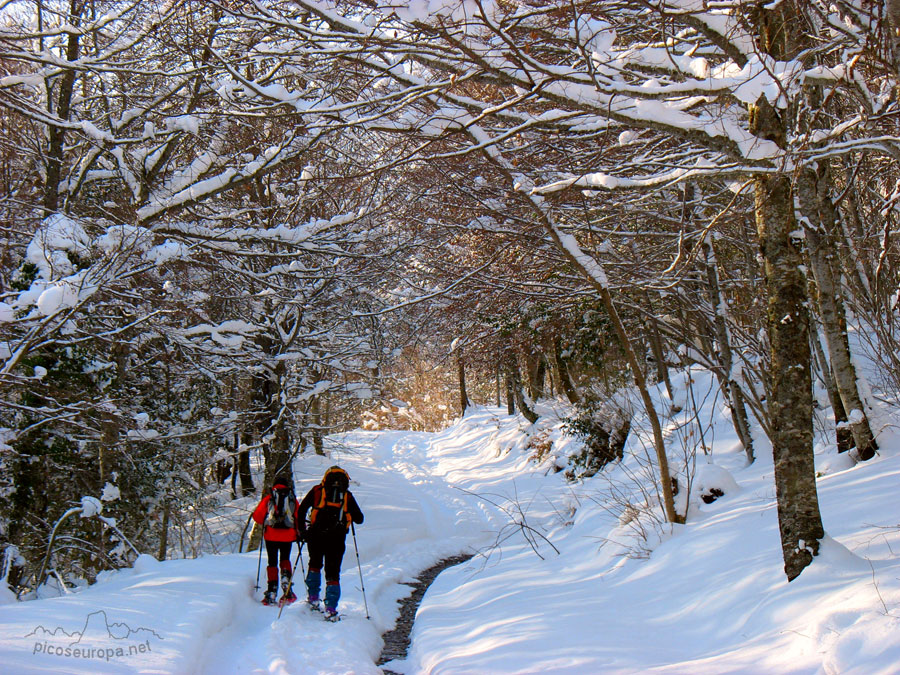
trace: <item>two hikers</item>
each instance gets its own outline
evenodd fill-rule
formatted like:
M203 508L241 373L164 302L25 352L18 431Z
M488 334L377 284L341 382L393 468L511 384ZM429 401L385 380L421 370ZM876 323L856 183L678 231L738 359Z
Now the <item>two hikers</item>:
M315 609L321 609L320 600L323 568L325 577L324 613L327 620L337 620L337 607L340 596L340 571L345 548L345 538L353 523L362 524L364 516L349 488L349 474L338 466L332 466L325 473L321 481L308 492L301 502L296 502L290 477L280 476L275 479L271 493L264 497L254 512L253 519L259 524L265 523L264 539L268 558L267 575L268 585L263 604L274 603L277 586L279 557L285 603L297 599L290 587L291 572L290 553L292 541L304 541L308 544L309 568L305 581L307 588L309 605ZM279 507L279 503L297 505L292 509ZM290 519L284 515L290 509ZM309 524L305 523L309 512Z
M299 540L301 532L305 529L299 513L299 504L293 491L293 482L289 476L279 475L274 479L272 489L262 499L252 514L253 520L258 524L265 525L263 536L267 555L267 565L266 569L267 587L262 604L275 604L276 598L280 568L284 602L291 602L297 599L290 586L292 571L290 557L292 543Z

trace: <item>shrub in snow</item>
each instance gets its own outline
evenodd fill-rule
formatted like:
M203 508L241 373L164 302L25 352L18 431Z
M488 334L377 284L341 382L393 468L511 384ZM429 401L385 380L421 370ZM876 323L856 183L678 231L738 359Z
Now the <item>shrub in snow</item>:
M89 257L91 240L79 223L61 214L53 214L44 220L26 250L26 262L34 266L38 277L45 279L56 279L73 274L83 264L82 260Z
M539 465L551 458L553 449L553 441L547 430L533 435L529 438L526 449L529 453L529 460ZM557 472L561 470L554 460L551 465L552 471Z
M596 401L587 401L580 404L574 415L565 419L565 427L566 431L583 441L582 449L569 457L570 468L565 474L571 480L593 476L609 463L623 458L625 445L631 426L631 419L620 409L609 404Z
M710 503L727 494L736 492L739 488L736 482L728 471L712 463L702 463L697 465L693 483L693 493L706 504Z

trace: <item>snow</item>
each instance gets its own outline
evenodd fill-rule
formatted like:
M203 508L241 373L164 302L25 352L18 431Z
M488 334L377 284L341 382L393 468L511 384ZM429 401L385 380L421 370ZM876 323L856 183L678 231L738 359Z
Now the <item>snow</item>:
M100 236L97 241L97 245L105 252L109 254L123 250L137 250L145 253L150 247L152 233L147 229L126 224L110 226L104 235Z
M702 423L709 453L696 458L686 526L670 526L659 520L659 504L632 482L648 465L643 449L649 437L645 419L635 418L624 461L582 482L570 483L555 468L580 444L563 434L561 418L569 412L561 403L541 401L539 423L532 425L497 408L475 407L443 432L357 431L327 438L329 455L300 454L293 467L298 493L304 494L335 462L347 469L366 520L356 531L360 568L349 536L342 577L341 623L329 624L298 602L277 618L277 609L262 607L256 591L257 551L158 562L145 554L129 569L107 574L95 585L61 597L6 605L0 621L0 658L5 672L326 673L379 673L380 634L390 627L416 573L444 557L469 551L480 555L439 575L418 610L408 659L388 664L399 673L896 673L900 655L900 541L896 489L900 476L900 438L896 419L882 427L877 458L855 465L828 443L817 444L818 491L827 534L818 557L794 582L787 583L782 567L770 448L757 428L755 435L757 461L749 466L720 401L705 396L698 409L663 416L673 469L685 471L679 453L693 441L682 431L693 416ZM94 648L135 648L134 653L76 660L54 651L71 645L58 629L71 632L85 628L81 643ZM205 520L208 531L233 544L255 499L232 501L233 520ZM691 378L673 378L678 400L693 400L682 390L691 383L703 392L715 383L711 373L692 368ZM541 438L553 441L553 452L538 461L528 460ZM708 504L700 496L715 486L724 494ZM653 392L661 411L663 394Z
M168 128L175 129L189 133L196 136L199 135L200 129L200 122L199 118L193 115L180 115L166 120Z
M144 257L147 261L155 263L157 265L162 265L174 259L184 259L189 258L190 252L188 248L180 243L167 240L163 243L151 248L144 253Z
M86 518L99 515L102 511L102 503L97 498L89 496L85 496L81 498L81 517Z
M45 316L51 315L58 311L64 304L65 298L65 293L63 287L56 285L52 285L44 290L37 299L37 305L39 312Z
M121 495L118 487L106 481L100 498L102 502L103 501L114 501L120 498Z
M72 253L84 258L90 254L90 239L81 225L70 218L61 214L53 214L44 220L26 250L25 260L35 265L40 278L48 280L68 276L76 271L67 253Z
M11 590L7 584L3 583L0 586L0 605L6 605L17 602L16 594Z

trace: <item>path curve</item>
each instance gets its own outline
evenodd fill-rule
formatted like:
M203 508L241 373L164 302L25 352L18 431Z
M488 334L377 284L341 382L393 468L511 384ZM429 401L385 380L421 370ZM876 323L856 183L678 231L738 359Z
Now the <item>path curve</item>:
M383 634L384 645L378 663L379 667L393 660L402 660L406 658L408 649L410 645L410 635L414 622L417 610L428 588L442 571L448 568L462 563L472 558L473 554L463 554L443 559L419 574L414 583L406 582L413 590L410 595L400 601L400 615L393 629ZM389 669L383 669L384 675L398 675Z

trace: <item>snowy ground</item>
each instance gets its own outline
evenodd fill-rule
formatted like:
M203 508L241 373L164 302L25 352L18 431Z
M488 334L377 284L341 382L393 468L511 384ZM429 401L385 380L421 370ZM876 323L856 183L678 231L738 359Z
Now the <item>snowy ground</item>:
M133 569L111 574L95 586L65 597L5 605L0 620L0 670L5 673L376 673L382 634L397 618L396 600L410 591L402 583L441 558L467 550L482 552L468 563L448 570L435 581L418 612L409 659L389 664L393 671L412 673L899 673L900 660L900 442L889 418L882 419L880 456L854 467L827 445L818 445L819 491L828 538L815 564L789 585L782 572L769 448L758 438L756 462L748 467L725 416L711 396L698 402L709 455L699 455L696 486L710 482L727 487L726 495L710 505L691 494L688 524L672 529L649 518L634 476L644 471L639 433L631 441L636 456L581 484L570 485L552 469L555 457L573 449L574 442L561 436L552 410L534 427L497 409L477 409L443 433L355 432L335 440L331 458L302 457L295 466L299 492L305 491L335 461L348 469L367 522L356 531L370 617L367 621L351 539L343 570L343 621L332 626L299 604L289 607L276 622L277 609L262 607L253 591L257 565L256 552L160 562L144 556ZM679 430L677 417L668 423L671 456L699 440ZM553 450L541 464L527 459L542 437L554 441ZM625 500L635 505L633 520L622 515ZM709 381L703 373L694 375L698 391Z

